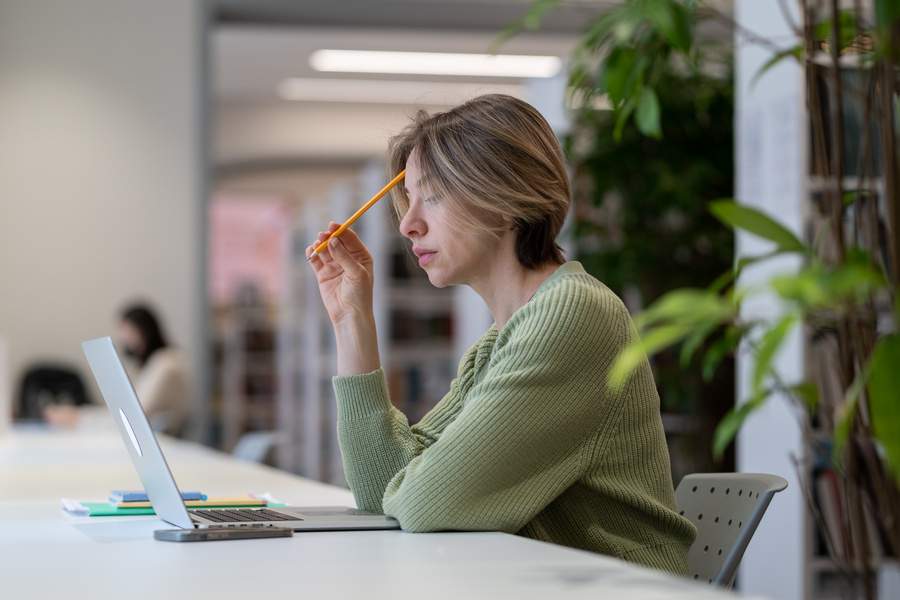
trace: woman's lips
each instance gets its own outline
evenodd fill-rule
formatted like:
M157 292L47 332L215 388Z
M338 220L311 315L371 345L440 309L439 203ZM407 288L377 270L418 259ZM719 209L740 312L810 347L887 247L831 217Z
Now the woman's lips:
M418 263L421 268L428 264L436 253L437 252L428 251L420 254L418 258Z

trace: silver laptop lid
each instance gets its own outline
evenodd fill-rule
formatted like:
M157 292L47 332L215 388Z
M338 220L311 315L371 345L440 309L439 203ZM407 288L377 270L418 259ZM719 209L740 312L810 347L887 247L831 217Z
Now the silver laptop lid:
M182 528L194 528L173 477L125 370L120 360L110 337L104 337L83 342L82 347L99 388L120 433L156 513L162 520Z

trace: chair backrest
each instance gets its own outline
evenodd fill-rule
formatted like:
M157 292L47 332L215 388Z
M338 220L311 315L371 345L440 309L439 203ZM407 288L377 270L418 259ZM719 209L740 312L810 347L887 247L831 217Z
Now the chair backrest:
M16 411L16 419L42 419L43 410L47 405L64 404L79 406L88 403L86 388L78 370L67 365L48 363L38 363L27 368L22 378L19 390L19 395Z
M698 535L689 551L688 558L691 578L731 588L739 564L746 549L774 494L787 488L787 481L777 475L746 473L706 473L688 475L683 478L676 491L676 502L682 515L686 517L697 527Z
M280 433L273 431L255 431L242 434L232 451L232 455L239 459L259 463L265 463L268 456L274 448L283 442L283 437Z

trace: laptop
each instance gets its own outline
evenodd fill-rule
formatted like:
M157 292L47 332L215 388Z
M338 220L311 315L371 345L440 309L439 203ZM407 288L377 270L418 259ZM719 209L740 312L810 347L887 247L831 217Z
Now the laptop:
M303 531L371 530L399 529L399 523L393 518L346 507L264 507L225 509L187 508L129 378L110 337L104 337L83 342L82 347L99 388L120 433L157 516L169 524L185 529L220 527L271 526Z

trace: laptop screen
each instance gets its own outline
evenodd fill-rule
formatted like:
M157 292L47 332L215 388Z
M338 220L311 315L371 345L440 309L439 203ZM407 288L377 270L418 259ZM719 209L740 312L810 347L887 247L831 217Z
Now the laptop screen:
M105 401L157 515L163 520L178 527L190 528L194 526L181 497L180 493L156 438L110 337L104 337L83 342L82 347L102 396Z

